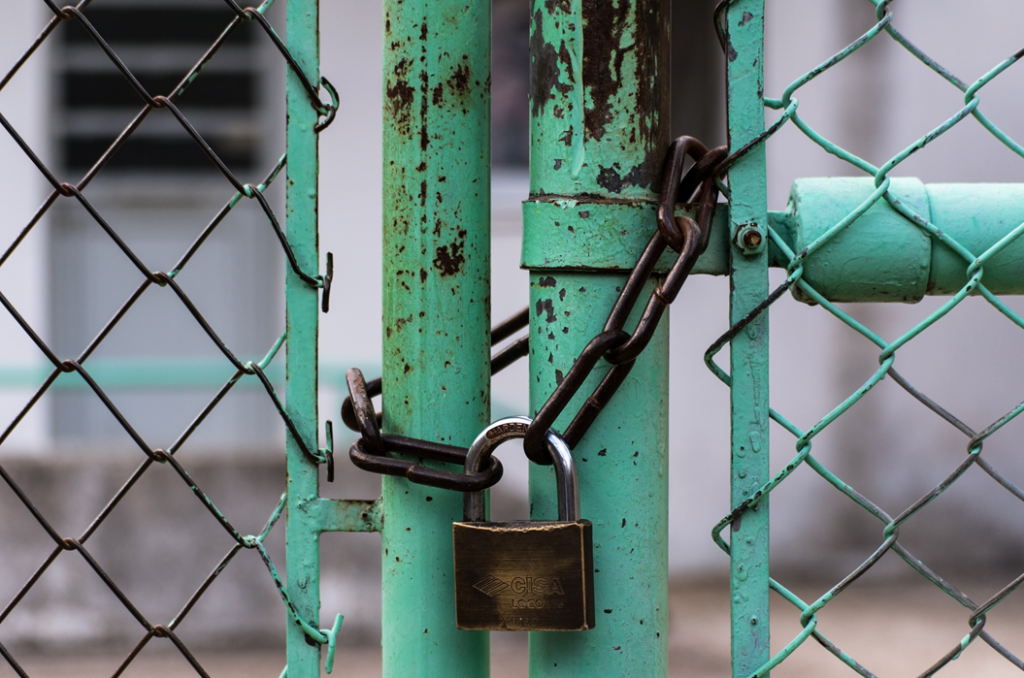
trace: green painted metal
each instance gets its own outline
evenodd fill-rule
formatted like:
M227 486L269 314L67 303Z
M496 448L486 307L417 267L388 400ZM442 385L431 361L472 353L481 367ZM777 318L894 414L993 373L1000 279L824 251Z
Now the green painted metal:
M536 0L531 7L531 195L524 207L523 259L531 270L530 400L535 413L588 341L599 332L634 259L623 262L622 253L632 248L633 238L648 239L656 226L652 208L668 138L668 2L629 0L612 5L580 0L555 3ZM580 479L581 516L593 522L596 628L578 633L530 633L530 676L664 676L667 672L667 324L666 319L625 383L574 451ZM550 519L556 515L553 469L533 465L530 473L531 518ZM561 430L609 367L606 363L595 371L554 427ZM611 256L589 247L589 235L620 250ZM617 244L611 231L628 231Z
M926 188L929 201L930 221L947 236L978 256L994 250L984 263L984 287L992 294L1024 294L1024 242L1013 235L1024 222L1024 184L928 184ZM968 283L973 274L970 269L974 262L967 263L956 250L933 239L928 294L943 295L955 295ZM976 289L972 294L982 293Z
M383 523L382 502L380 498L374 501L360 500L339 500L323 498L319 498L307 503L304 508L304 512L310 515L320 532L379 532Z
M288 160L286 197L287 235L301 270L319 270L317 209L318 201L318 143L314 128L318 121L318 113L309 104L309 99L299 77L289 70L287 77L287 117L286 139ZM289 435L286 444L287 466L287 572L286 587L299 619L316 625L320 616L319 524L302 508L319 495L319 468L305 456L296 441ZM287 411L310 449L318 450L317 369L317 350L319 299L318 290L306 284L289 266L286 270L286 363L288 377L286 387ZM287 36L292 54L311 82L319 82L318 0L289 0L287 7ZM287 627L287 671L290 678L311 678L320 675L321 646L307 640L307 630L290 617Z
M931 238L884 202L876 202L856 221L814 252L804 263L803 279L831 301L888 301L917 302L926 294L931 257ZM793 250L802 252L862 204L875 190L871 179L859 178L802 179L795 182L791 190L789 208L795 227L790 235ZM921 214L929 214L928 199L924 184L916 179L893 179L890 188L899 199ZM811 300L796 287L793 295L804 302Z
M722 532L732 526L734 585L734 675L765 676L814 635L838 660L861 675L874 675L825 636L818 626L817 614L892 548L915 571L959 603L964 596L896 545L899 527L950 488L976 460L984 440L1024 412L1022 403L976 433L923 395L893 369L897 351L948 314L969 295L978 294L1018 327L1024 327L1024 318L1007 306L988 285L1013 285L1015 251L1024 232L1018 189L1012 186L922 186L889 176L901 163L971 116L1013 153L1024 157L1024 148L981 114L979 91L1024 56L1022 51L999 63L972 84L963 82L895 29L889 0L874 0L876 23L863 35L789 84L779 99L763 98L764 107L782 111L763 136L754 133L764 125L752 88L759 74L750 70L750 56L759 57L759 37L738 30L761 22L754 0L729 0L727 53L730 73L730 129L734 150L745 157L729 172L734 228L745 227L744 214L758 211L762 192L755 171L742 182L736 170L756 156L757 169L763 179L763 142L790 121L814 143L868 177L852 196L851 185L841 186L838 204L812 185L828 186L827 180L803 180L801 203L792 214L768 221L774 261L783 264L788 274L785 282L768 295L757 272L741 277L733 272L734 327L705 354L709 368L732 389L734 435L740 433L748 410L767 408L767 388L757 388L749 348L762 334L748 319L767 317L764 311L791 287L879 348L878 369L820 420L804 428L774 409L769 416L795 439L795 456L778 472L761 484L753 483L745 492L734 476L733 511L713 528L715 542L728 551ZM767 547L754 555L738 538L757 516L750 507L765 507L768 497L799 467L806 466L884 525L881 544L855 570L813 601L806 602L778 582L769 580L770 587L797 610L800 631L769 659L766 636L758 639L743 623L743 615L766 591L763 573L737 572L739 565L767 566ZM963 94L963 105L942 122L878 167L825 138L800 117L795 93L874 39L884 39L884 33ZM944 421L961 427L968 439L966 460L908 509L894 519L810 454L813 440L888 376L921 400ZM869 279L841 282L844 276L818 264L831 261L833 269L849 265L853 271L893 281L891 296L913 299L920 293L921 278L926 279L925 293L953 294L949 300L898 337L888 341L828 299L817 287L838 286L838 294L881 297ZM971 612L971 633L923 674L932 675L965 652L981 630L981 615ZM877 246L880 222L896 230L893 247L907 258L912 274L895 270L890 253ZM732 344L733 375L726 373L713 360L726 343ZM734 312L737 298L756 305L750 316ZM1017 583L992 596L993 604L1006 599ZM737 347L747 346L746 363L737 364ZM906 226L911 223L928 238L914 238ZM805 207L811 209L813 221L803 224ZM752 120L756 129L743 129ZM817 274L816 285L807 276ZM734 406L748 403L746 410Z
M794 185L789 212L767 213L764 145L753 144L729 170L730 206L718 210L712 244L694 271L732 276L730 322L744 326L731 340L731 375L708 363L732 388L732 502L737 511L716 526L716 541L731 553L734 676L766 675L816 630L815 613L839 593L834 589L809 605L768 577L768 494L803 462L870 511L870 507L809 454L811 440L885 376L898 349L970 294L982 294L1021 327L1024 322L993 295L1020 291L1024 186L933 186L886 176L912 149L875 169L818 136L797 117L793 93L816 74L812 72L791 85L780 100L763 99L763 0L731 0L727 13L730 146L734 151L757 139L764 129L764 107L775 108L822 146L874 175L871 179L800 180ZM387 0L385 76L385 429L408 435L466 445L488 420L489 234L489 6ZM523 264L531 270L531 408L537 410L590 337L597 333L624 277L653 227L656 178L667 142L665 7L656 0L632 0L609 7L579 0L557 3L535 0L532 30L532 133L531 198L524 206ZM667 327L664 323L617 396L577 448L583 515L594 522L597 628L584 634L531 634L531 676L658 676L667 674ZM281 593L290 608L288 647L290 676L319 676L320 645L333 643L340 626L319 630L319 535L325 531L382 531L384 555L384 676L484 676L490 672L487 635L455 631L449 524L461 515L461 495L384 478L384 495L375 502L320 499L317 468L288 440L288 580ZM768 467L768 361L767 266L785 267L797 298L817 303L879 345L881 366L867 383L806 432L774 411L770 415L797 438L797 458L773 478ZM289 76L288 238L303 269L316 269L316 118L296 77ZM288 270L288 412L309 447L316 449L317 292ZM885 342L837 308L832 300L918 300L925 294L955 294L953 299L893 343ZM298 63L313 77L317 70L316 1L291 0L287 25ZM801 610L802 631L774 658L769 651L768 587ZM531 470L531 517L555 516L553 470L534 466ZM965 92L974 102L932 134L938 136L969 113L979 117L975 95L1006 63ZM556 425L561 428L607 369L598 369ZM884 20L840 55L836 63L886 27ZM752 246L745 233L761 235ZM719 533L730 527L728 545Z
M767 410L767 377L758 370L767 342L756 321L790 287L879 347L878 368L858 387L814 424L804 428L772 409L769 416L795 439L795 455L774 477L763 476L744 490L734 466L733 509L713 530L715 541L728 552L722 533L730 527L733 552L734 676L765 676L813 636L841 662L861 675L874 675L826 637L818 627L818 613L891 549L895 549L911 568L960 603L964 596L896 545L899 527L951 487L975 461L984 440L1024 412L1020 404L978 432L963 428L968 440L967 459L908 510L894 518L846 483L810 453L813 440L889 375L948 423L960 425L954 416L932 403L892 369L897 351L953 310L968 296L977 293L1017 326L1024 327L1024 319L1005 304L988 286L990 277L995 284L1011 284L1017 242L1024 233L1017 187L1001 186L916 186L888 176L896 167L972 116L1011 152L1024 157L1024 148L981 114L979 91L1024 56L1021 51L1004 60L971 84L962 81L894 28L888 0L874 0L876 24L854 41L789 84L779 99L763 98L763 107L783 111L762 136L763 114L759 109L761 36L742 31L752 27L764 35L759 0L728 0L729 113L732 148L742 158L729 173L734 230L759 224L746 218L762 209L765 141L790 121L813 142L867 176L858 202L845 195L846 210L837 208L822 191L806 190L796 212L766 221L775 261L787 269L786 282L767 295L762 274L740 255L734 256L732 329L705 354L708 367L732 389L734 445L741 438L748 413ZM800 631L773 656L769 656L767 633L760 637L744 624L744 617L766 593L767 548L740 538L760 516L752 508L766 509L768 496L804 464L884 525L881 544L856 570L809 603L772 579L767 584L797 610ZM884 33L963 94L963 107L881 165L875 166L824 137L799 116L796 92ZM824 253L836 268L846 266L896 281L892 296L916 297L921 283L916 277L926 277L925 293L955 293L933 313L889 342L828 299L807 277ZM907 252L913 275L895 270L888 254L875 243L879 229L872 222L887 223L897 231L894 248ZM842 276L819 265L817 283L823 287L839 285L839 294L882 297L865 280L851 282L855 292L843 291ZM980 631L981 616L971 613L972 632L925 673L935 674L969 647ZM732 375L725 372L713 360L726 343L731 343ZM849 232L862 228L871 242L867 249ZM905 232L909 222L929 238L916 240ZM1010 585L991 598L1002 602L1014 590ZM858 247L877 262L855 261ZM735 311L738 300L754 311L748 315ZM737 171L754 158L752 170L744 177ZM819 211L804 225L804 207ZM906 221L896 221L883 202ZM747 453L744 468L750 470L749 450L733 450ZM920 243L931 243L930 259ZM802 180L808 190L818 180ZM761 341L762 350L751 351L752 344ZM831 248L841 241L848 246Z
M731 395L731 505L736 508L769 478L768 314L760 314L732 340L730 353ZM737 678L749 676L770 658L769 590L769 510L767 497L749 507L731 526L729 545L731 549L731 571L732 675ZM764 131L763 58L764 0L735 0L726 12L728 125L730 150L734 152L758 137ZM746 229L756 229L767 242L766 155L761 144L742 157L729 169L731 235L734 244ZM730 323L740 322L768 296L768 255L765 247L756 253L743 252L737 244L731 258Z
M964 260L960 252L928 233L919 223L900 213L889 201L878 200L846 228L826 240L804 263L803 280L830 301L918 301L925 295L955 295L970 281L973 259ZM970 252L985 252L1015 231L1024 221L1024 184L924 184L916 179L891 178L888 191L891 198ZM802 179L794 184L789 207L795 226L792 242L793 250L801 253L857 209L875 193L875 181L869 177L833 179ZM1021 294L1024 290L1024 241L1010 240L985 263L984 285L991 294Z
M530 675L534 677L624 676L651 677L667 675L668 419L668 329L665 320L618 392L574 451L580 483L581 516L593 522L596 627L584 633L530 633ZM625 275L610 273L582 273L539 268L531 271L531 307L543 310L531 318L530 341L531 408L536 412L589 339L599 333ZM556 487L553 468L530 465L531 520L556 519ZM597 368L554 426L561 431L610 367L606 362ZM639 307L627 326L632 327L640 313ZM647 285L644 298L652 292L653 284Z
M542 196L524 204L524 231L531 235L524 239L521 261L524 268L549 268L579 270L630 270L651 237L650 225L655 222L656 203L653 199L618 201L572 200ZM697 261L693 273L724 275L728 272L729 249L728 238L728 205L722 205L716 210L712 227L712 237L707 250ZM669 248L659 261L657 271L667 272L678 256ZM676 215L695 216L695 210L676 209Z
M384 315L383 404L386 432L467 446L489 421L490 233L490 3L484 0L386 0L384 74ZM452 543L452 522L462 518L462 494L408 483L402 478L383 478L383 675L387 678L481 677L489 675L489 635L457 630L455 621Z

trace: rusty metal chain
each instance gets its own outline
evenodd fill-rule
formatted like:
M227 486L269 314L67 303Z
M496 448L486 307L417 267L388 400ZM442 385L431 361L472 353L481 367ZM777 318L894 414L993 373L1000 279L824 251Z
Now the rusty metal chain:
M381 394L383 381L379 377L367 383L360 369L352 368L345 373L350 395L344 401L341 411L342 420L349 428L361 435L350 448L349 458L357 467L370 472L405 477L415 483L466 492L478 491L492 486L500 480L503 470L499 460L493 457L489 466L478 474L466 474L461 471L447 471L431 468L412 461L386 456L390 452L404 454L454 464L463 470L469 449L401 436L380 433L383 414L374 411L371 398ZM492 376L529 353L528 337L523 336L493 356L491 362ZM528 325L530 309L526 308L491 329L492 345L500 343Z
M551 464L543 437L603 357L613 365L562 434L570 448L574 448L627 377L636 360L649 343L666 308L674 301L696 262L707 247L719 189L716 182L718 170L727 153L724 147L709 150L693 137L679 137L669 148L662 177L661 196L657 212L657 227L630 274L601 332L588 343L558 386L539 411L523 442L531 462ZM345 425L362 436L350 448L350 458L359 469L404 477L415 483L467 492L482 490L499 482L503 470L494 457L490 466L479 474L433 469L412 461L386 456L390 451L463 466L467 449L379 432L383 414L374 411L371 398L381 393L381 378L366 382L359 369L350 369L346 376L350 394L340 410ZM652 293L632 335L623 329L658 261L668 246L680 254L662 283ZM492 375L528 353L528 337L523 337L492 357ZM528 308L492 329L492 346L528 325ZM673 217L676 203L689 201L699 189L696 217ZM683 170L687 157L695 162L684 175Z
M669 149L662 178L661 197L657 212L657 227L626 282L608 317L602 332L589 342L533 420L524 440L526 455L537 464L550 464L543 438L603 357L613 365L576 414L561 436L570 448L574 448L621 385L652 337L664 312L677 296L700 255L706 250L719 189L716 182L718 167L727 154L725 146L709 150L695 138L683 136L675 140ZM633 333L629 334L623 328L666 246L680 254L663 281L652 293ZM675 203L688 201L700 186L696 220L687 216L674 217ZM695 162L684 176L682 170L687 156Z

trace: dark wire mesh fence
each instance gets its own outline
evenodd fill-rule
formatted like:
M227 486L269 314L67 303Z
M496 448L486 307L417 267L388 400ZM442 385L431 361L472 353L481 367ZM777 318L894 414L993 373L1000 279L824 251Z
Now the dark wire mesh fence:
M967 634L920 675L929 676L942 670L980 639L1021 671L1024 663L985 629L986 615L1024 584L1024 573L1011 581L986 600L977 602L904 547L900 540L900 529L969 472L986 473L996 489L1024 502L1024 491L981 455L985 441L1024 411L1024 402L980 430L973 429L900 375L894 368L897 351L956 308L969 295L980 295L1009 321L1024 329L1024 319L984 286L985 263L1024 233L1023 223L986 251L972 251L942 231L889 191L892 173L910 156L925 149L957 125L967 124L972 117L1013 153L1024 158L1024 148L988 119L981 110L981 90L1024 56L1024 49L999 63L972 81L964 81L913 44L896 26L892 0L868 0L874 5L876 24L861 37L787 86L778 98L764 98L765 108L782 112L756 140L735 152L725 166L758 145L763 144L788 123L794 125L823 150L874 179L875 190L866 201L801 251L794 252L775 229L768 229L771 240L787 260L787 278L767 298L709 348L704 359L714 374L728 386L732 377L714 362L716 355L742 330L793 287L876 346L880 365L870 378L818 422L804 429L773 408L770 417L794 437L796 454L782 469L715 526L712 537L727 554L731 548L721 533L745 512L777 490L798 467L807 465L833 487L881 523L879 543L869 557L814 601L805 601L773 578L770 588L797 609L801 631L753 675L762 677L788 657L809 638L814 639L860 676L874 677L872 672L829 640L818 626L818 613L874 566L891 550L909 567L963 607ZM906 219L961 259L966 281L961 289L929 316L898 337L888 341L823 296L803 279L804 263L846 228L858 228L854 222L878 201L886 201ZM963 94L963 104L942 123L878 167L822 136L799 114L797 92L813 80L824 75L871 41L891 39ZM813 440L888 376L941 421L965 436L966 455L934 488L894 517L827 468L812 452ZM723 0L716 9L717 27L725 49L723 15L734 0Z
M112 675L121 675L153 638L165 639L175 647L200 676L208 674L176 632L194 606L242 550L254 550L265 565L293 622L302 627L311 642L328 645L328 667L332 661L340 616L331 630L319 630L317 620L302 619L293 604L263 543L281 516L284 498L274 507L267 506L271 517L258 535L242 535L194 480L176 455L234 386L244 379L257 379L305 455L315 463L333 463L331 450L310 449L302 439L265 372L286 340L283 332L263 357L251 361L234 355L175 279L241 199L254 200L260 206L293 271L310 287L323 289L322 309L327 310L332 272L329 257L327 275L300 269L280 222L263 193L283 171L287 159L283 156L254 184L237 177L177 106L178 99L187 99L189 89L243 22L253 22L298 79L319 116L318 132L330 125L337 109L337 94L326 79L314 84L307 78L265 15L274 0L267 0L257 7L244 7L231 0L222 0L233 16L203 55L167 94L149 93L89 19L89 0L60 8L50 0L41 0L53 14L38 36L0 81L1 92L28 61L37 55L62 22L78 22L138 96L139 112L75 183L63 181L42 160L0 111L0 123L53 189L38 210L0 256L1 268L58 201L71 200L83 208L139 273L140 284L78 356L60 357L0 290L0 302L52 366L52 371L0 435L1 447L63 373L76 373L107 409L140 452L140 464L83 532L74 537L61 534L29 495L0 463L0 476L53 542L52 550L0 612L0 639L5 621L57 559L80 557L139 624L140 639ZM142 437L88 370L88 359L140 298L154 287L170 289L235 372L174 441L164 448L155 447ZM160 108L169 111L224 180L226 201L169 272L153 271L126 243L87 197L87 188L131 138L151 112ZM170 466L235 543L171 620L159 621L148 619L90 553L87 542L143 476L158 466ZM28 675L8 648L0 642L0 654L19 677ZM331 96L331 104L324 104L318 96L321 84Z

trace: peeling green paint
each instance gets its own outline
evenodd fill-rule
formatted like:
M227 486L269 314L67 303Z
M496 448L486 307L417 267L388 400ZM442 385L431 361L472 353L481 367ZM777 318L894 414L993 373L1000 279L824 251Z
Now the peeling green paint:
M384 4L384 164L383 168L384 264L383 411L385 432L467 446L489 420L490 233L490 3L482 0L386 0ZM455 622L451 523L462 518L462 494L409 483L398 477L383 478L383 675L387 678L483 677L489 674L488 634L456 630Z
M573 363L583 346L600 330L634 259L623 265L621 256L607 257L605 245L619 244L619 255L629 250L636 238L648 239L656 226L652 209L647 220L619 202L653 203L668 139L668 3L660 0L621 0L615 3L575 0L534 0L531 30L531 196L524 206L524 262L531 270L530 384L531 410L535 413ZM667 672L667 320L661 327L617 394L573 452L579 473L582 517L593 521L596 628L578 633L531 633L529 674L534 677L665 676ZM531 517L543 519L555 517L555 485L551 467L531 466ZM555 425L561 431L609 367L606 362L597 368ZM617 232L611 216L617 209L625 232Z
M662 0L625 0L611 4L588 0L533 0L531 23L531 182L533 193L566 196L595 192L620 197L645 196L658 188L650 182L661 168L669 122L669 81L668 4Z

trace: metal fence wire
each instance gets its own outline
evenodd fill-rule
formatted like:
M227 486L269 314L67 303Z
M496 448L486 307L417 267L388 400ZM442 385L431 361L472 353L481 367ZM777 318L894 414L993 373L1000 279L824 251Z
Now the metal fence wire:
M62 182L0 111L0 123L53 188L49 196L0 257L1 268L54 205L64 198L78 203L139 271L141 283L99 332L75 358L59 357L1 291L0 302L53 366L52 371L0 435L1 446L63 373L76 372L115 418L142 453L138 467L81 534L68 537L60 533L0 463L0 476L53 541L53 549L0 613L1 625L58 558L81 557L139 624L141 638L113 674L120 676L153 638L169 640L201 676L209 675L176 632L196 603L242 550L254 550L265 564L294 623L301 627L312 643L328 646L326 667L331 668L341 616L329 631L299 614L263 544L283 512L284 499L273 509L262 533L243 536L191 476L176 455L226 395L241 379L258 379L280 415L291 438L311 462L333 464L332 451L309 446L264 373L288 338L284 332L260 360L246 360L235 355L174 280L241 199L255 200L265 214L295 275L311 288L323 289L323 311L328 308L331 273L303 270L264 192L286 167L284 155L258 183L248 183L236 176L176 105L242 22L255 22L301 82L311 106L320 116L318 132L331 123L337 108L337 94L326 80L309 80L264 15L273 0L256 7L242 7L233 0L223 0L235 15L202 57L167 95L150 94L88 19L88 0L64 7L42 0L53 15L37 38L0 81L2 91L64 21L79 22L139 96L140 111L76 183ZM892 174L904 160L972 117L1015 154L1024 157L1024 150L980 111L980 90L1024 56L1024 50L1003 61L973 82L963 81L910 42L895 26L891 0L872 0L878 22L860 38L789 85L778 98L764 98L767 109L781 112L764 134L731 155L727 166L766 141L786 124L795 125L826 152L835 155L874 180L875 189L867 200L802 250L793 251L779 232L769 227L770 242L785 256L787 279L709 348L705 356L708 367L728 386L732 377L714 361L719 352L789 290L794 288L879 348L879 367L865 383L819 421L804 429L773 409L770 416L795 439L795 455L783 469L743 501L714 527L713 538L728 553L731 546L721 534L746 512L778 489L796 469L805 464L882 525L879 545L863 563L813 601L804 601L776 580L770 587L796 608L802 629L785 647L751 675L764 676L812 637L859 675L876 675L830 641L818 628L817 614L891 550L907 565L964 607L969 633L922 675L934 675L980 638L1022 671L1024 663L984 629L987 614L1024 583L1022 574L984 602L976 602L900 544L900 528L976 466L1009 494L1024 502L1024 492L981 455L984 441L1024 411L1023 402L978 432L905 380L893 367L897 351L949 313L969 295L980 295L1015 325L1024 328L1024 319L984 286L985 263L1024 233L1022 224L986 251L975 252L948 235L890 191ZM236 371L170 446L159 448L144 440L88 370L88 359L133 306L152 287L169 288ZM86 197L86 189L152 111L167 109L224 178L227 200L169 272L153 271L125 242ZM804 263L878 202L885 201L909 221L961 258L968 282L939 309L898 338L886 340L826 298L804 279ZM148 619L89 552L88 540L143 476L155 466L170 466L235 543L172 619L162 623ZM891 39L964 94L964 105L939 126L878 167L819 135L799 114L797 92L873 40ZM965 435L966 455L935 488L893 517L827 468L812 453L812 441L888 375L942 421ZM12 653L0 642L0 653L18 676L28 676ZM716 14L719 20L736 0L723 0ZM320 97L321 85L332 100L326 105Z
M194 606L241 550L255 551L264 563L293 622L302 628L311 643L327 646L327 668L331 667L341 616L330 630L319 630L317 621L302 618L263 543L280 518L286 500L283 496L259 535L242 535L190 475L177 454L227 394L241 379L258 379L302 453L313 463L333 465L331 449L312 448L298 431L265 372L287 339L284 332L261 359L249 361L234 354L175 279L238 203L244 199L257 201L280 243L292 271L310 288L322 289L322 308L327 311L332 273L330 257L325 275L302 269L278 219L263 193L280 176L287 159L283 155L258 183L249 183L235 175L176 105L207 66L243 23L254 22L299 80L320 120L317 133L330 124L338 107L337 94L327 80L310 81L264 14L274 2L269 0L256 7L244 7L231 0L223 0L234 16L197 62L168 94L155 94L148 91L89 20L88 0L61 8L50 0L42 0L53 15L35 40L0 81L2 91L23 66L38 53L63 21L78 22L139 96L139 112L76 183L62 182L0 112L0 123L53 188L43 204L0 257L0 267L8 261L56 202L63 199L77 201L140 273L141 283L77 357L59 357L2 292L0 302L52 365L52 371L0 435L1 446L62 374L76 372L114 417L141 452L142 462L82 533L76 536L62 536L1 463L0 476L53 541L53 549L0 613L1 625L58 558L81 557L140 625L141 638L112 675L120 676L154 637L171 642L200 676L209 675L176 632ZM88 359L135 303L153 287L169 288L236 371L178 437L167 448L156 448L140 435L88 370ZM148 117L156 109L168 110L224 179L227 200L169 272L152 270L126 243L87 198L85 190ZM89 552L88 541L145 473L158 466L170 466L235 543L171 620L161 622L147 618ZM28 676L11 652L0 643L0 653L19 677ZM320 85L330 94L331 104L320 101Z
M969 632L921 675L931 676L956 659L980 638L1018 669L1024 670L1024 662L985 630L986 615L1024 584L1024 574L1014 579L985 601L977 602L905 548L900 541L900 529L970 471L984 473L998 487L1024 502L1024 492L981 455L985 441L1024 411L1024 402L980 430L975 430L901 376L893 367L897 352L953 310L970 295L980 295L1012 323L1024 329L1024 320L986 287L984 277L986 264L1024 233L1024 224L1018 226L985 251L974 251L946 233L900 198L898 189L890 192L893 172L911 155L922 151L953 128L973 118L1015 155L1024 157L1024 147L999 128L981 110L981 90L1024 56L1024 49L997 64L973 81L963 80L919 48L898 30L891 0L873 0L876 23L859 38L788 85L777 98L764 97L764 107L770 111L781 111L758 137L733 153L726 166L763 144L786 125L794 125L824 151L839 158L874 180L874 190L865 201L800 251L794 251L776 229L769 228L770 241L783 255L787 278L707 350L704 362L725 385L732 386L732 376L715 362L717 354L790 290L813 302L879 348L879 367L864 383L815 424L804 428L773 408L769 417L794 437L795 455L784 467L742 501L713 528L713 539L728 554L731 546L722 534L747 511L767 499L801 466L807 466L881 524L879 543L869 557L816 599L806 602L773 578L769 587L797 610L802 630L751 675L763 676L782 663L809 638L813 638L839 660L864 677L876 675L828 639L818 627L818 613L892 550L913 570L962 606ZM804 264L846 229L857 229L856 219L882 201L961 260L966 282L946 303L901 335L888 341L825 297L804 278ZM962 93L964 103L941 124L877 167L825 137L800 116L798 92L874 40L892 40ZM887 375L940 420L960 432L966 440L966 455L935 487L894 517L830 470L811 452L814 439L858 402ZM740 0L723 0L716 8L715 19L723 49L728 49L726 15Z

